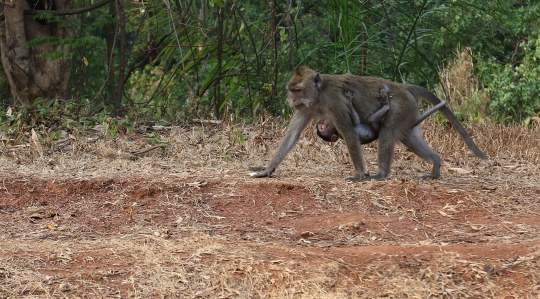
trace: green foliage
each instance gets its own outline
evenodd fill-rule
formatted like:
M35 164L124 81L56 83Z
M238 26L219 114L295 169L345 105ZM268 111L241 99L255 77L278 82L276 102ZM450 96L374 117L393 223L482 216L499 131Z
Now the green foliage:
M0 125L4 124L11 120L12 118L12 116L7 114L6 111L0 110Z
M39 97L35 100L32 105L23 106L19 111L12 112L8 114L6 111L0 111L0 133L11 139L16 141L23 137L21 134L28 128L36 128L38 127L49 128L46 132L46 136L40 136L44 141L60 139L63 130L68 131L75 136L86 133L87 129L93 131L100 130L104 138L115 138L122 134L126 134L134 131L134 126L132 121L124 118L121 119L109 117L110 112L105 110L100 113L87 115L97 107L88 101L82 100L77 103L75 100L67 101L59 99L47 99Z
M104 138L116 138L121 134L125 134L129 132L133 132L134 128L133 123L128 119L118 119L109 117L102 121L102 127L104 128L103 132Z
M219 7L223 7L224 5L224 3L220 0L210 0L210 5L212 6L217 5Z
M494 72L489 77L491 80L485 84L490 97L488 106L493 118L499 121L510 122L522 122L533 116L540 117L540 68L537 66L540 61L540 30L538 30L535 37L521 43L518 49L524 53L523 60L515 65L509 64L502 66L495 64L487 65L486 68Z
M536 98L537 91L536 60L534 50L540 24L540 4L536 1L517 1L501 0L497 1L483 1L466 3L465 1L450 1L444 4L448 8L440 11L431 18L432 23L440 25L442 35L435 36L434 41L427 53L428 57L435 57L443 62L450 59L449 51L459 44L469 46L475 54L473 63L475 71L472 75L479 79L476 92L458 105L455 109L464 113L469 120L485 115L496 121L513 122L520 122L538 113L538 106ZM444 93L448 94L452 92L447 88ZM445 75L443 71L441 78ZM450 61L448 65L454 63Z
M244 134L239 130L235 127L232 128L233 134L233 144L237 142L242 146L245 146L246 143Z
M48 23L58 23L63 27L70 27L69 23L64 19L60 16L57 16L51 13L46 13L48 12L44 13L41 13L34 16L36 17L34 17L36 20L45 21Z
M98 46L103 44L103 40L97 37L93 36L77 38L73 38L67 39L56 37L49 37L44 37L36 38L27 42L25 46L27 48L46 46L67 46L67 50L71 52L57 51L53 51L39 55L37 56L40 58L53 60L63 58L71 58L76 54L72 50L79 47L87 47Z
M57 140L61 138L62 132L61 130L56 130L58 131L53 131L49 133L49 138L51 138L53 140Z
M108 63L107 43L106 40L107 26L116 23L116 18L108 14L108 6L103 7L81 15L76 15L78 24L78 35L70 40L72 43L69 48L70 51L69 56L73 60L70 84L70 95L76 98L89 98L100 102L101 107L105 107L109 108L110 104L107 99L111 97L107 94L103 96L98 93L105 85L107 79ZM87 2L81 2L76 6L81 7L87 5ZM117 63L113 63L112 67L117 69ZM118 57L116 50L112 57ZM129 8L129 2L126 3Z
M333 29L332 34L336 40L327 45L334 48L336 54L334 59L343 61L340 65L341 72L348 72L385 77L393 80L402 81L411 79L416 83L426 82L430 85L436 83L432 79L438 70L437 65L427 53L427 49L438 34L438 28L432 26L429 20L432 15L447 8L438 1L383 1L374 3L361 1L348 3L350 1L330 0L328 4L332 22L329 27Z
M294 0L289 8L286 1L235 1L229 0L151 1L125 2L126 26L125 61L120 61L120 26L118 14L110 15L107 6L86 13L73 16L68 25L65 18L46 13L37 15L37 20L78 28L78 36L73 38L40 37L27 42L26 47L64 46L69 52L55 51L39 56L45 59L72 58L73 66L70 87L72 100L41 99L29 107L22 107L21 121L33 123L50 120L74 127L107 123L110 136L129 130L129 126L113 119L105 123L112 110L110 87L120 84L119 69L126 67L121 107L132 121L184 121L193 118L223 118L234 114L238 119L251 120L261 113L287 117L294 111L286 104L285 85L292 71L301 64L325 73L351 73L375 76L432 87L443 86L439 93L451 99L454 110L466 120L485 118L486 106L490 117L500 121L520 121L538 114L538 74L537 61L540 3L530 0L517 1L509 0L485 1L460 0L372 1L320 0L306 1ZM466 85L444 78L463 65L453 51L461 45L476 55L467 62L475 65L465 79ZM113 53L107 53L107 33L114 34L108 41L114 43ZM240 132L233 129L237 142L242 142ZM74 6L81 7L86 4L77 0ZM102 108L100 115L91 112Z
M191 14L179 8L172 14L161 9L143 22L142 32L153 36L167 26L171 35L163 41L163 46L153 61L142 69L134 71L129 81L130 98L126 104L130 107L131 115L137 117L165 118L173 120L183 120L195 117L217 117L230 114L249 116L261 113L266 110L276 114L291 113L284 103L283 87L285 79L277 67L276 57L283 56L276 52L285 50L270 47L273 42L268 24L268 12L263 9L265 6L256 1L239 3L231 9L222 10L220 1L215 1L215 5L196 10ZM180 20L186 25L180 29L170 28L169 18ZM219 18L209 17L223 14L222 25ZM146 11L153 12L154 8L146 6ZM222 47L217 47L220 38ZM207 32L199 30L206 27ZM221 37L218 36L222 27ZM201 12L205 17L201 18Z
M76 38L69 39L65 39L57 37L46 37L36 38L26 43L26 48L28 48L45 45L45 44L57 46L61 46L66 45L73 48L76 47L87 47L98 46L103 44L103 40L101 38L93 36Z
M150 138L148 141L148 144L152 146L158 145L162 147L163 148L169 144L169 142L165 140L161 140L161 137L159 133L146 133L146 136Z

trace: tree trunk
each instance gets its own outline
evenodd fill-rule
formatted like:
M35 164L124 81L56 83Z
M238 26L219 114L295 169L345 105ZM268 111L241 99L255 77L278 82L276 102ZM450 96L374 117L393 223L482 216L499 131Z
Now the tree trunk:
M71 38L75 37L75 30L70 28L62 27L60 23L36 20L33 15L24 15L24 10L68 10L72 8L73 0L41 0L31 7L27 0L13 1L11 6L4 5L4 20L0 22L0 48L3 67L9 83L11 94L16 105L30 105L38 97L53 98L66 96L72 61L67 57L53 60L44 58L37 58L42 54L57 51L68 52L68 47L51 43L29 48L25 47L26 43L36 38L48 37ZM63 16L61 18L72 24L72 16Z
M118 23L120 34L120 43L118 75L118 84L114 104L114 112L115 116L123 116L122 99L125 83L125 72L127 60L126 59L126 31L125 8L125 0L118 0L118 8L119 18Z
M106 39L107 47L107 54L108 70L107 81L106 83L109 90L110 99L106 100L106 104L112 104L115 110L116 112L116 108L114 105L119 102L116 98L117 94L116 82L115 78L114 57L114 50L116 47L116 36L117 30L116 26L117 8L116 0L114 0L109 3L109 14L115 21L108 24L107 27Z
M219 111L221 104L221 90L222 64L223 56L222 58L223 52L223 26L224 18L223 16L224 12L224 8L218 8L218 33L217 56L217 79L214 86L215 97L214 101L215 111L215 118L218 119L220 118L220 111Z
M108 74L106 83L109 90L110 97L110 101L107 101L107 104L112 104L115 116L123 116L122 98L125 84L126 57L126 34L125 27L126 23L125 16L125 0L114 0L109 2L109 15L116 21L110 23L107 28L106 40L107 44ZM115 49L119 49L118 55L115 55Z

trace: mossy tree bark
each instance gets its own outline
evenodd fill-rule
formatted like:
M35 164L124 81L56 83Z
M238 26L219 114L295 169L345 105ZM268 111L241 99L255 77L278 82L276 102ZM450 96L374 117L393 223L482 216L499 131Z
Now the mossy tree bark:
M10 2L10 5L4 5L4 19L0 21L0 47L2 64L8 80L11 94L16 105L30 105L38 97L53 98L67 96L67 89L70 76L72 60L65 55L59 59L52 59L40 58L40 55L56 51L67 53L68 49L66 45L58 45L54 43L48 43L38 46L27 48L26 43L36 38L49 37L58 37L64 39L75 37L75 30L70 28L73 20L71 16L60 16L67 22L68 26L57 22L49 22L35 19L34 15L27 13L32 10L59 11L66 11L73 7L73 0L22 0Z

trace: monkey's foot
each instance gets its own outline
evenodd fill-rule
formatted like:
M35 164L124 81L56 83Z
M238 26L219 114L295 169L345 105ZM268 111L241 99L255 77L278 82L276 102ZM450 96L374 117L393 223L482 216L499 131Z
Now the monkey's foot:
M440 175L436 176L431 174L426 174L422 176L421 175L420 179L423 180L429 179L438 180L440 179Z
M360 182L364 180L363 178L349 177L345 179L347 180L345 181L352 182Z
M346 181L353 182L358 182L365 181L367 177L371 176L368 174L370 173L364 173L363 177L360 178L356 177L352 177L346 178Z
M258 173L251 175L252 177L257 178L270 177L270 175L268 173L264 172L260 173Z
M386 178L378 175L368 176L370 175L366 176L365 176L363 180L366 181L371 180L382 181L386 180Z

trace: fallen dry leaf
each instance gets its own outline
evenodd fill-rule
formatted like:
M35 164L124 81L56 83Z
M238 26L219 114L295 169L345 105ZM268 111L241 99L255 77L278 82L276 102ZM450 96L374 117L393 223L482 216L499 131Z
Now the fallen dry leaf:
M442 216L450 218L453 218L453 216L448 214L441 210L438 210L438 211Z
M198 189L201 187L206 185L208 183L206 182L194 182L190 183L187 183L188 186L192 187L196 187Z
M471 173L471 171L461 168L448 168L447 167L448 171L457 173L462 174L467 174Z
M32 214L28 217L36 219L40 219L44 218L44 215L40 213L34 213Z
M33 142L33 143L41 157L43 156L43 150L41 144L37 135L35 132L35 131L32 127L31 132L31 138Z
M491 185L491 186L484 185L483 184L482 189L487 190L488 190L492 191L497 189L497 186L495 186Z
M131 223L134 219L133 216L135 215L135 211L134 207L130 205L131 206L124 206L123 208L129 215L129 220Z

